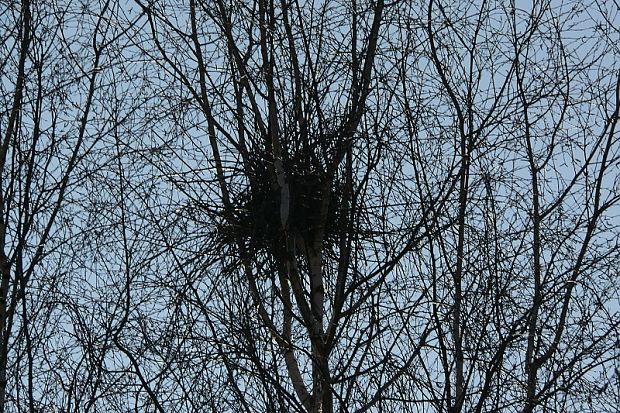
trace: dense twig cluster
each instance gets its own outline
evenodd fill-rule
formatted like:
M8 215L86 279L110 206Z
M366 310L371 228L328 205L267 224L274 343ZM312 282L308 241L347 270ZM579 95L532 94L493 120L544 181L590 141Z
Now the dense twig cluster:
M326 171L325 162L320 162L315 154L301 152L285 158L283 163L289 190L289 213L285 228L282 227L281 212L281 190L278 186L274 170L272 155L263 151L257 151L247 154L248 169L244 173L247 185L236 197L233 217L221 221L218 231L224 243L235 243L238 239L247 244L251 251L267 252L279 257L285 245L287 235L297 240L312 241L320 232L324 247L331 249L342 224L340 211L342 193L339 179ZM323 202L328 202L326 218L321 217ZM324 199L326 192L328 199Z

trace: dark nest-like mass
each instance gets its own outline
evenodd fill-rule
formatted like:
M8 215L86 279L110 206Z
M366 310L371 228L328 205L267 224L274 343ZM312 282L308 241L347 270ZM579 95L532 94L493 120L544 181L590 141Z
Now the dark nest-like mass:
M235 196L235 214L218 228L218 232L229 241L242 241L253 253L266 253L273 256L279 256L285 246L285 234L282 227L280 211L281 197L281 190L277 182L272 158L259 151L248 155L248 162L245 163L244 174L247 179L247 185ZM324 249L333 249L342 222L340 210L342 193L341 186L335 176L329 177L325 165L318 160L315 154L299 154L282 160L290 193L287 226L288 234L298 240L301 239L308 244L316 238L321 228L321 210L323 194L327 184L329 200L327 214L324 221L322 241Z

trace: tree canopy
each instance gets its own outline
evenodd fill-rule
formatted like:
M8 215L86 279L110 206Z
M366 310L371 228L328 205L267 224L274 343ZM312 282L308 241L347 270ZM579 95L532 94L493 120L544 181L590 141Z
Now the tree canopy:
M53 2L4 2L0 11L0 183L0 333L0 412L580 412L614 412L620 404L620 131L620 5L615 1L547 0L525 5L515 2L229 0Z

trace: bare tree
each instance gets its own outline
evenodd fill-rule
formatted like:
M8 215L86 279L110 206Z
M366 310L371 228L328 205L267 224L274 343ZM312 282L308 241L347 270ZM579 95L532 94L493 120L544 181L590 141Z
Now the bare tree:
M200 148L210 169L188 167L174 184L187 195L185 212L195 214L206 224L209 278L219 291L182 287L209 326L206 337L228 373L221 386L245 409L324 411L431 407L440 411L561 409L561 403L578 403L577 387L595 385L590 375L602 373L614 356L618 317L612 299L616 288L610 280L596 295L578 286L602 283L599 265L613 272L617 249L604 244L615 237L613 207L616 203L615 170L617 159L617 67L603 65L595 73L592 68L614 55L612 18L603 10L587 19L593 48L586 53L572 38L585 9L578 4L569 10L546 3L529 10L489 3L450 8L441 4L328 3L312 6L306 3L257 1L235 6L225 2L193 3L178 9L162 3L140 4L147 16L151 40L141 46L182 89L183 119L196 119L196 130L185 132L194 147ZM169 151L171 173L185 160L187 146L181 152ZM194 267L183 267L184 282L193 279ZM597 91L584 98L584 84ZM583 113L595 118L584 124ZM591 308L586 301L603 300Z
M2 270L0 301L0 411L70 411L91 385L96 387L97 365L87 312L82 312L84 285L77 294L69 287L81 283L80 253L75 242L86 229L80 207L88 193L89 176L107 160L96 158L117 119L107 114L119 114L113 104L122 105L122 100L109 101L111 91L121 87L119 72L113 70L122 52L123 39L131 24L120 27L114 22L120 6L107 0L91 7L64 2L43 3L26 1L3 3L0 18L2 42L0 54L1 97L0 198L2 217L0 224L0 266Z
M32 276L8 268L8 285L36 287L39 301L19 298L24 305L14 362L3 369L16 377L9 393L16 411L40 408L82 411L175 411L362 412L613 411L620 402L618 244L620 74L618 64L619 17L606 2L541 2L527 8L504 2L275 1L136 2L130 7L107 2L93 12L95 23L75 38L94 37L70 63L105 56L107 65L90 64L65 76L91 92L76 99L98 104L95 112L80 104L78 135L62 134L64 141L43 136L64 151L6 150L10 153L32 153L34 162L5 163L2 178L6 230L22 227L7 199L23 199L21 168L44 164L66 183L50 187L58 217L79 217L62 224L41 205L34 219L54 237L38 230L5 238L7 263L23 238L24 252L41 245L38 259L28 258ZM40 113L26 108L18 80L8 94L18 113ZM38 283L39 274L60 273L65 287L57 291ZM43 403L35 403L55 382L64 383ZM9 129L4 140L32 146L32 139L18 140ZM39 133L15 114L22 133ZM91 14L68 8L79 22ZM23 359L31 371L29 381L23 381ZM45 68L27 52L23 60ZM25 32L44 33L38 24ZM13 303L3 288L6 309ZM54 321L58 331L43 326Z
M528 10L484 4L481 8L450 8L431 1L427 7L426 31L429 57L455 123L455 155L461 171L455 214L459 223L436 243L438 262L432 273L451 279L438 301L450 304L447 315L452 319L451 328L435 323L443 376L437 409L489 411L502 410L531 411L540 406L545 411L576 409L609 410L608 387L617 387L617 379L599 381L618 354L617 341L618 334L617 287L611 285L607 274L617 271L616 227L618 194L617 186L619 85L618 68L599 63L616 52L604 39L614 29L601 22L576 41L571 34L585 13L584 4L575 4L568 10L546 2ZM609 16L601 8L599 17L589 16L602 22ZM445 314L436 307L432 313Z

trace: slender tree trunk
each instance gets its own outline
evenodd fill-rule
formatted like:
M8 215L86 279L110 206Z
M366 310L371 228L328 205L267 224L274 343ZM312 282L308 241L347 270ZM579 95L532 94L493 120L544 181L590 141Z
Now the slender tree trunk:
M9 333L6 326L6 322L8 305L8 298L10 279L10 263L4 251L4 241L0 247L0 271L1 275L0 308L0 332L1 336L0 349L0 412L5 412L5 407L7 380L7 357ZM4 236L4 226L2 222L0 230Z
M2 218L0 218L0 271L1 275L0 288L0 413L5 412L7 378L8 341L11 334L8 321L8 310L11 305L9 298L9 294L11 271L11 264L6 254L6 227L4 215L6 207L4 197L4 185L0 185L0 211L2 211ZM2 183L2 176L6 167L6 159L11 140L15 130L19 112L21 107L25 76L25 67L30 41L30 31L31 21L30 4L28 0L24 0L21 4L21 31L20 54L17 71L17 76L10 115L8 121L6 133L3 138L0 156L0 183Z

